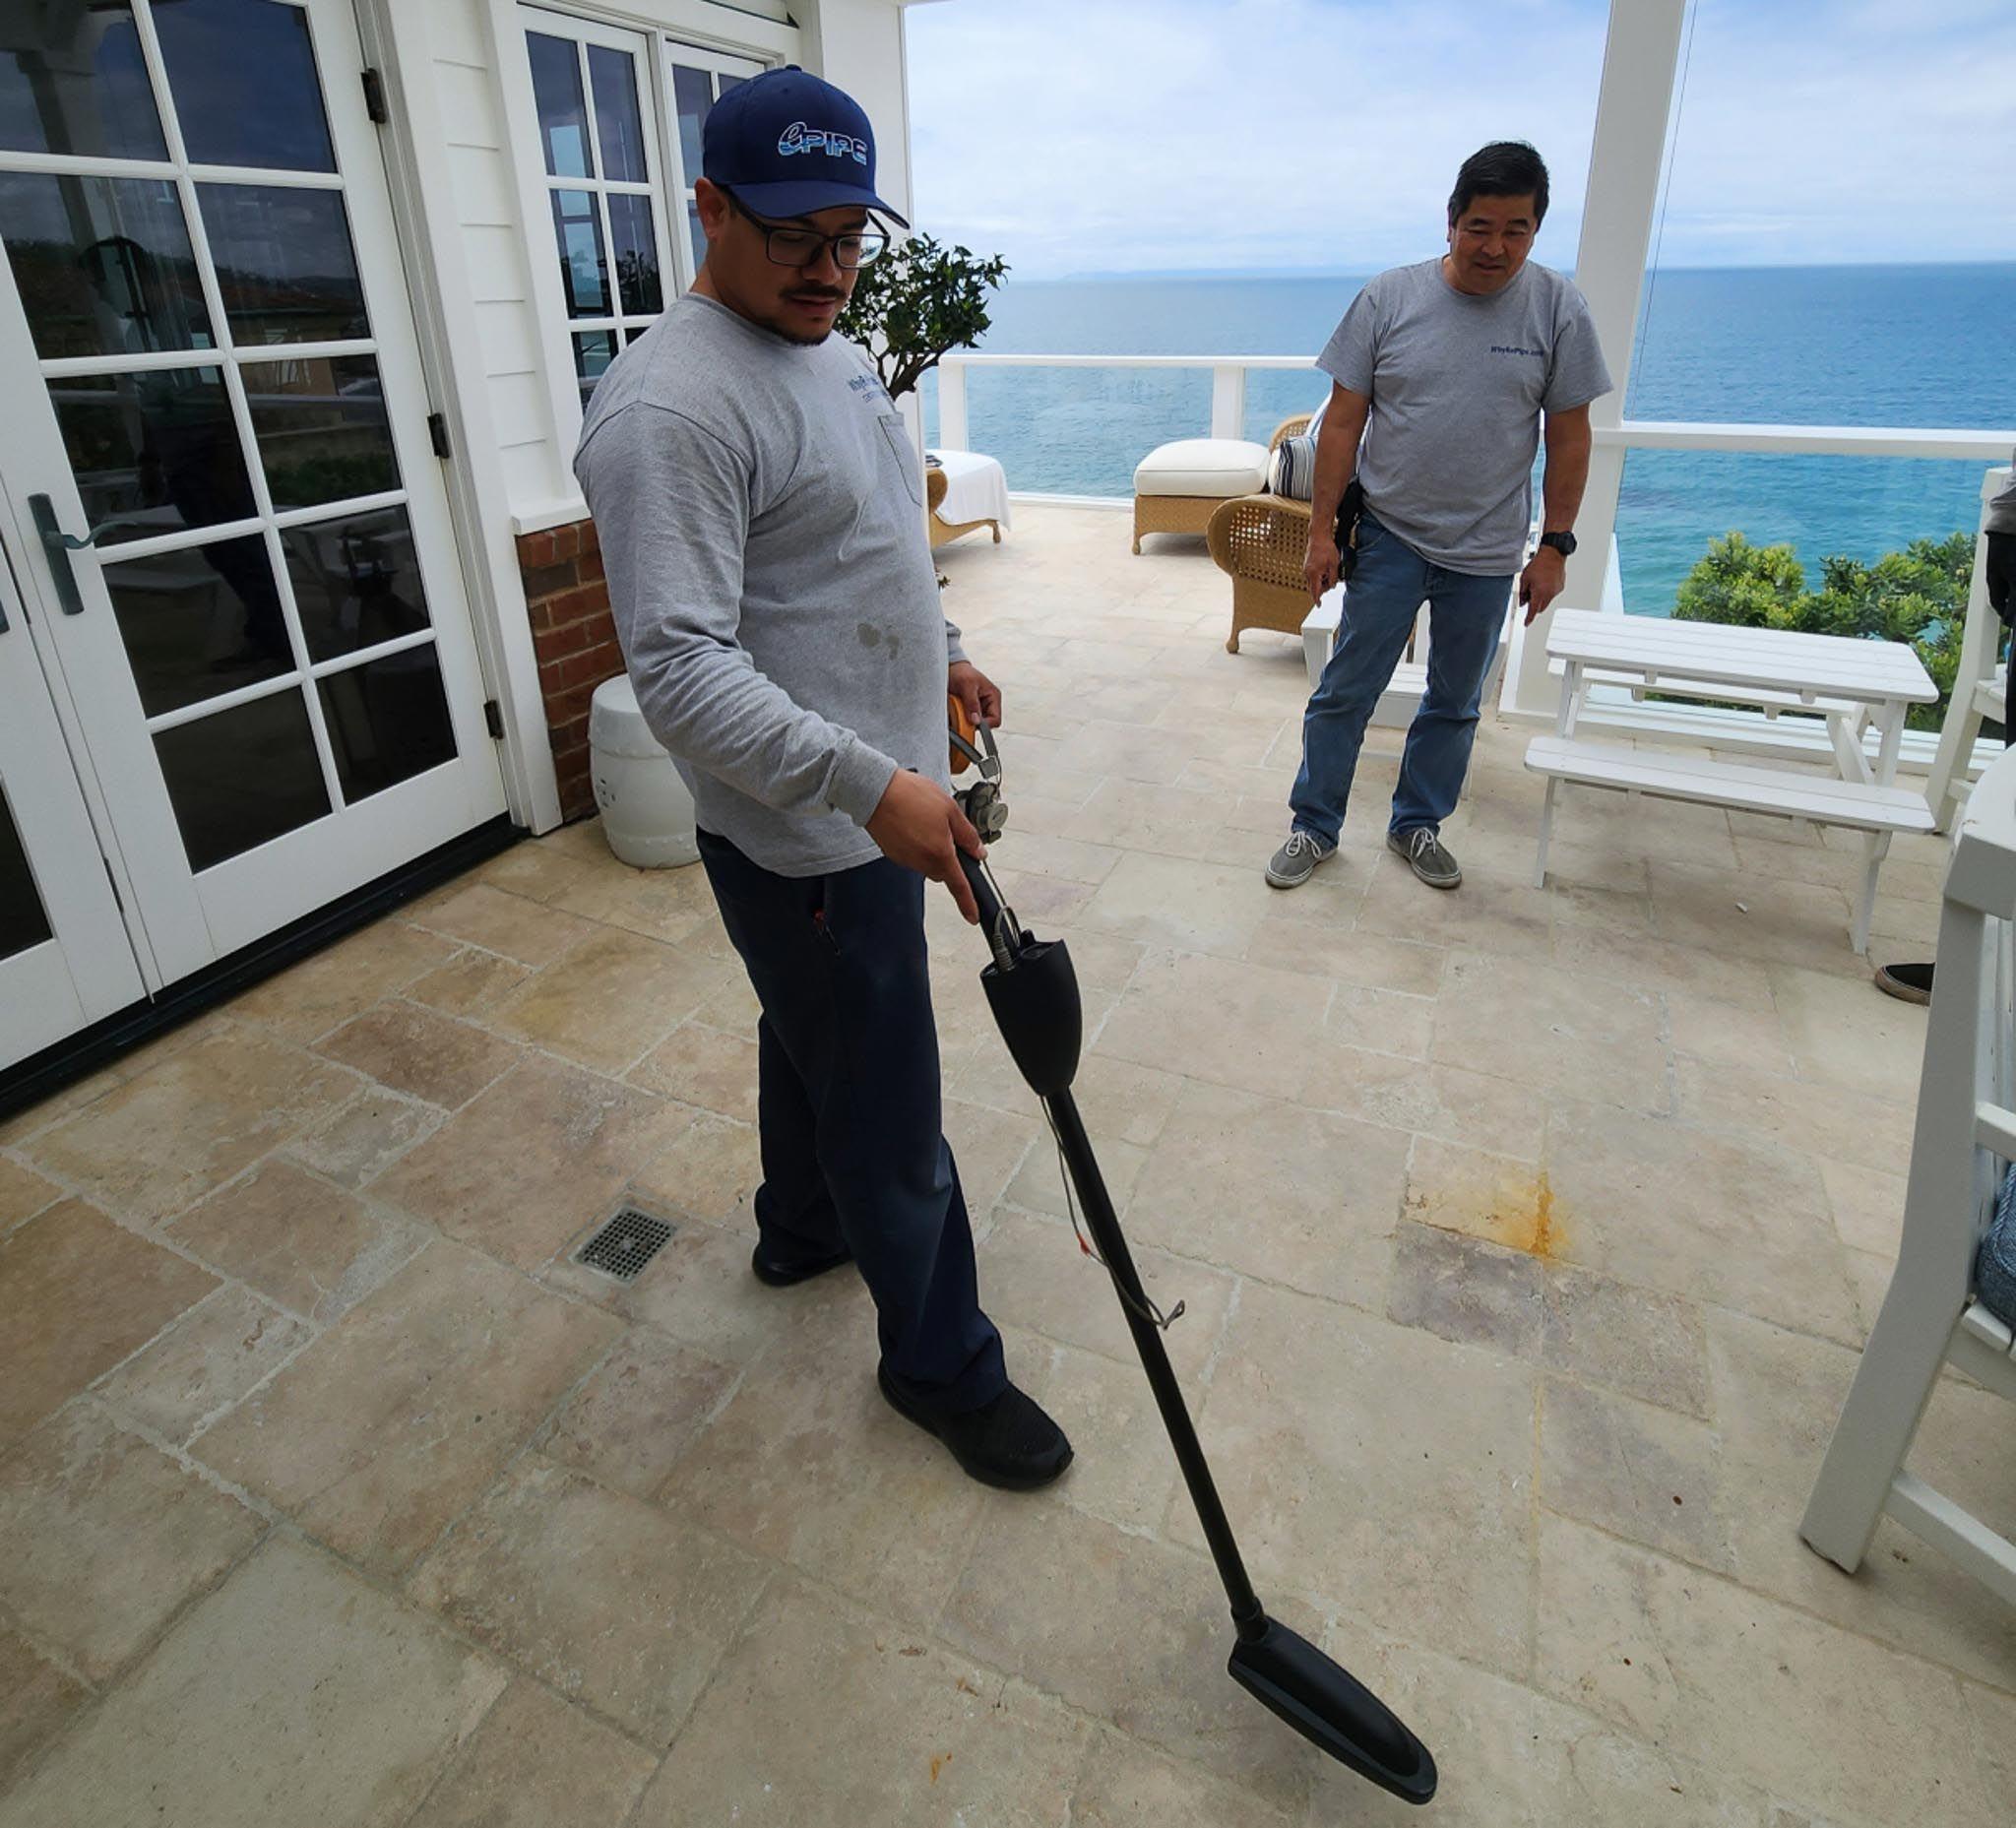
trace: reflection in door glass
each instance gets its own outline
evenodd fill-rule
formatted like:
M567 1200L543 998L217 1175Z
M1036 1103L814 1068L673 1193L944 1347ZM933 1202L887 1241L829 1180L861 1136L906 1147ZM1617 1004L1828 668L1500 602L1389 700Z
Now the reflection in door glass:
M696 204L690 202L686 205L695 273L697 274L706 261L708 252L707 238Z
M606 198L621 308L624 315L655 315L663 308L658 252L652 219L651 200L647 196L611 192Z
M256 534L104 566L102 574L146 715L155 716L293 670L294 661L264 536Z
M601 315L611 311L600 230L593 193L563 190L552 193L552 206L561 254L562 283L569 317Z
M191 868L198 872L328 814L330 803L300 690L291 687L155 734L156 750Z
M283 510L398 489L400 477L375 358L359 356L244 364L241 370L255 433L273 502Z
M546 172L554 176L590 176L586 117L577 52L573 42L537 32L528 32L527 39Z
M196 163L332 171L336 169L305 10L279 0L153 0L152 9L172 98L189 158Z
M282 536L288 573L310 658L318 662L426 628L429 620L410 525L404 507L396 507L284 530Z
M340 191L201 183L197 192L222 300L234 343L239 347L367 337L370 333L347 219Z
M712 78L706 71L675 63L672 74L684 178L688 188L702 171L702 127L714 100Z
M158 180L0 172L0 228L38 355L45 358L164 349L208 348L214 345L191 243L174 185Z
M0 960L51 939L51 928L4 791L0 789Z
M0 43L0 149L21 152L150 158L165 158L165 147L130 6L111 0L89 6L8 6L4 41Z
M613 329L599 332L577 334L572 338L577 371L584 408L602 374L613 360L617 350L617 337Z
M321 678L318 686L346 803L351 803L455 758L457 751L434 647L429 643Z
M594 98L602 178L612 180L643 183L648 177L633 56L624 51L591 43L587 48Z
M252 517L256 509L220 369L210 366L50 380L49 393L88 519L102 545Z

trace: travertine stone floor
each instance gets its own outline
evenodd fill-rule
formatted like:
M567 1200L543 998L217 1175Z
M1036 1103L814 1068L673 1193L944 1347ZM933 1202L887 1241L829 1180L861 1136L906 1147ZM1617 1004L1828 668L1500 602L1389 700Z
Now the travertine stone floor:
M978 940L932 905L948 1116L1014 1370L1073 1431L1080 1460L1053 1492L1011 1498L976 1487L876 1398L869 1304L851 1277L779 1293L749 1278L755 1012L697 872L628 872L588 826L525 846L0 1129L0 1815L7 1828L801 1824L1247 1828L1393 1821L1403 1812L1321 1761L1225 1679L1225 1611L1106 1286L1073 1245L1052 1152L984 1014ZM1069 936L1088 1005L1083 1103L1157 1295L1187 1303L1169 1341L1263 1592L1397 1702L1441 1755L1445 1823L1880 1828L2005 1821L2016 1725L2016 1617L1928 1549L1887 1525L1854 1581L1809 1555L1794 1528L1895 1249L1923 1018L1875 994L1846 939L1854 850L1784 825L1569 791L1546 892L1527 886L1539 794L1514 730L1486 724L1451 842L1469 875L1453 897L1422 889L1380 845L1399 736L1373 732L1342 855L1292 898L1262 884L1297 747L1299 644L1262 633L1226 655L1227 587L1192 540L1130 557L1123 516L1022 508L1007 543L947 550L948 605L1007 696L1010 831L995 859L1027 921ZM1957 1380L1934 1400L1916 1465L1986 1514L2016 1519L2007 1414ZM626 1199L677 1221L675 1240L628 1290L569 1262L578 1238ZM1886 873L1876 951L1920 950L1931 931L1942 847L1906 840Z

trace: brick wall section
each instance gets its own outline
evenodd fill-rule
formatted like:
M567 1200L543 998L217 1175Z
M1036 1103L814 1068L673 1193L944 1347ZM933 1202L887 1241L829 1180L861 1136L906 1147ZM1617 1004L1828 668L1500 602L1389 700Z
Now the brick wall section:
M624 668L613 626L596 527L590 519L517 537L517 553L527 599L563 816L570 820L592 815L596 808L590 774L589 712L595 687Z

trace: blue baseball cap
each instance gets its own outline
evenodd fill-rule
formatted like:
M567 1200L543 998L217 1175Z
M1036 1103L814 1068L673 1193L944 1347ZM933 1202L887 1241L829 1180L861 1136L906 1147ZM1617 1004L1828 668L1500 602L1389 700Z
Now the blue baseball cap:
M794 218L841 206L864 206L908 229L909 221L875 194L873 130L863 109L842 90L792 65L750 78L723 95L708 113L703 128L703 176L733 193L750 211L768 217Z

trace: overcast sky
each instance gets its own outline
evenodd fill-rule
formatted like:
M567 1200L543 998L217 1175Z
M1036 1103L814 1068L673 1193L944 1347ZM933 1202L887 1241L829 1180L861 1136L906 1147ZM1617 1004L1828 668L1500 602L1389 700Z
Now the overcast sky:
M1435 251L1449 186L1463 157L1490 138L1529 138L1548 159L1555 193L1538 258L1572 267L1593 130L1607 9L1602 0L947 0L907 10L917 225L1008 260L1029 280L1092 271L1303 269L1362 273ZM1657 258L1669 267L2016 258L2016 3L1993 0L1698 0Z

